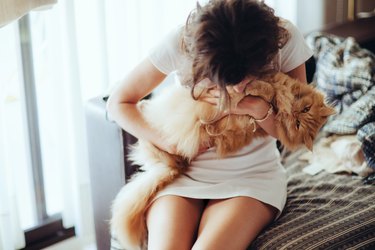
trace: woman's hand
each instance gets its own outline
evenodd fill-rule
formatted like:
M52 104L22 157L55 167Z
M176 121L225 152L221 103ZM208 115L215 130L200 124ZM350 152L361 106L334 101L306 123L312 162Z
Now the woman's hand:
M249 96L246 96L239 102L235 108L229 111L225 111L223 115L228 115L229 113L234 114L245 115L249 115L253 117L255 119L262 119L267 113L270 104L260 97L248 95ZM202 98L202 100L209 103L213 105L218 105L219 101L219 90L218 90L214 88L208 91L209 95L209 96Z
M256 121L258 125L270 135L277 138L277 134L275 125L274 120L274 113L269 113L270 108L270 104L266 101L260 97L248 95L243 98L237 105L234 109L230 110L230 113L234 114L245 115L249 115L257 120L264 120L262 121ZM219 91L216 89L212 89L209 91L210 97L202 99L205 101L214 105L218 105L218 101ZM229 115L229 112L224 112L223 116Z
M231 111L231 113L238 114L245 114L249 115L254 118L254 119L259 120L265 117L270 107L270 104L260 97L248 95L243 98L237 105L234 110Z

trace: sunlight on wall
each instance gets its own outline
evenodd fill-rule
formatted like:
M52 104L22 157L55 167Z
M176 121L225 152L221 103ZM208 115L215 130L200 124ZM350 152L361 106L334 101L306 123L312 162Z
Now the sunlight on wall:
M265 4L266 3L270 6L275 9L275 14L288 20L295 24L297 23L297 0L287 0L289 1L281 0L265 0Z
M173 28L180 24L184 23L191 10L196 7L196 1L192 0L177 1L173 0L168 0L156 1L152 0L126 1L116 0L116 1L106 1L106 25L108 52L109 80L111 84L120 79L143 58L149 53L150 49L154 46Z

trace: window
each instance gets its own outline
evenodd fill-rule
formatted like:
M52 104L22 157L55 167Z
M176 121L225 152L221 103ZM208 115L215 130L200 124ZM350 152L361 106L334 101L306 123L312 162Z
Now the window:
M0 39L3 43L0 47L0 57L2 61L0 69L0 134L0 157L1 185L0 192L4 192L1 197L1 201L9 200L5 196L14 195L13 204L7 204L8 209L14 209L18 210L20 224L23 229L29 228L36 225L35 207L32 177L30 170L30 154L28 146L29 142L28 130L26 125L27 121L26 115L22 67L20 50L19 45L19 32L17 24L12 24L0 29ZM15 196L15 193L22 194L22 196ZM18 208L23 208L21 213Z
M13 245L16 244L17 249L22 247L25 243L21 234L25 231L26 246L40 248L70 236L74 235L74 228L70 227L66 229L62 225L61 178L60 168L55 164L65 164L57 155L58 149L50 143L58 140L52 135L57 131L51 131L56 128L54 123L58 123L56 108L53 104L57 100L58 92L54 89L61 83L48 87L52 81L49 76L54 74L51 70L60 68L56 63L52 64L48 62L49 56L54 54L46 50L44 22L37 18L33 19L26 16L17 23L8 25L0 30L0 38L3 43L0 50L2 65L0 72L1 101L0 106L0 161L1 167L0 194L1 201L0 212L3 216L0 237L10 249L14 249ZM31 35L30 20L37 31L34 36ZM12 234L13 230L19 231L19 234ZM54 65L50 67L43 67L43 65ZM56 113L52 120L52 112ZM12 230L6 231L10 226Z

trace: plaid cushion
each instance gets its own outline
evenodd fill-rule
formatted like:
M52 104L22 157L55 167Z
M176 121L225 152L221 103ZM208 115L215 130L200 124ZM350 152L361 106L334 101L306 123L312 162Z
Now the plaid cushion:
M367 50L360 47L352 37L344 39L339 37L318 32L314 32L306 37L306 41L314 52L314 57L316 60L316 67L315 80L318 88L325 92L327 96L328 102L336 104L340 112L357 100L375 83L375 58L374 54Z
M354 134L365 124L371 121L375 121L375 87L373 87L364 95L360 98L342 113L338 115L332 120L326 124L326 125L323 129L325 132L339 134Z
M369 123L365 125L360 129L358 131L357 136L358 140L362 142L362 146L363 152L365 156L366 161L371 168L375 169L375 119L374 119Z

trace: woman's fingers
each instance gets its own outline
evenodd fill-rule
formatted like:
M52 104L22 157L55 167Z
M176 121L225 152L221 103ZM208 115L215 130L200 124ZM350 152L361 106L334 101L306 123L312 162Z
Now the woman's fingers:
M218 98L209 96L204 97L200 98L200 100L211 104L213 105L217 105L218 103Z
M200 100L211 104L214 105L218 105L219 101L220 92L215 88L212 88L207 91L207 95L204 95L206 96L200 98Z
M210 96L218 98L220 95L220 91L216 88L211 88L213 89L210 89L209 88L208 93Z

